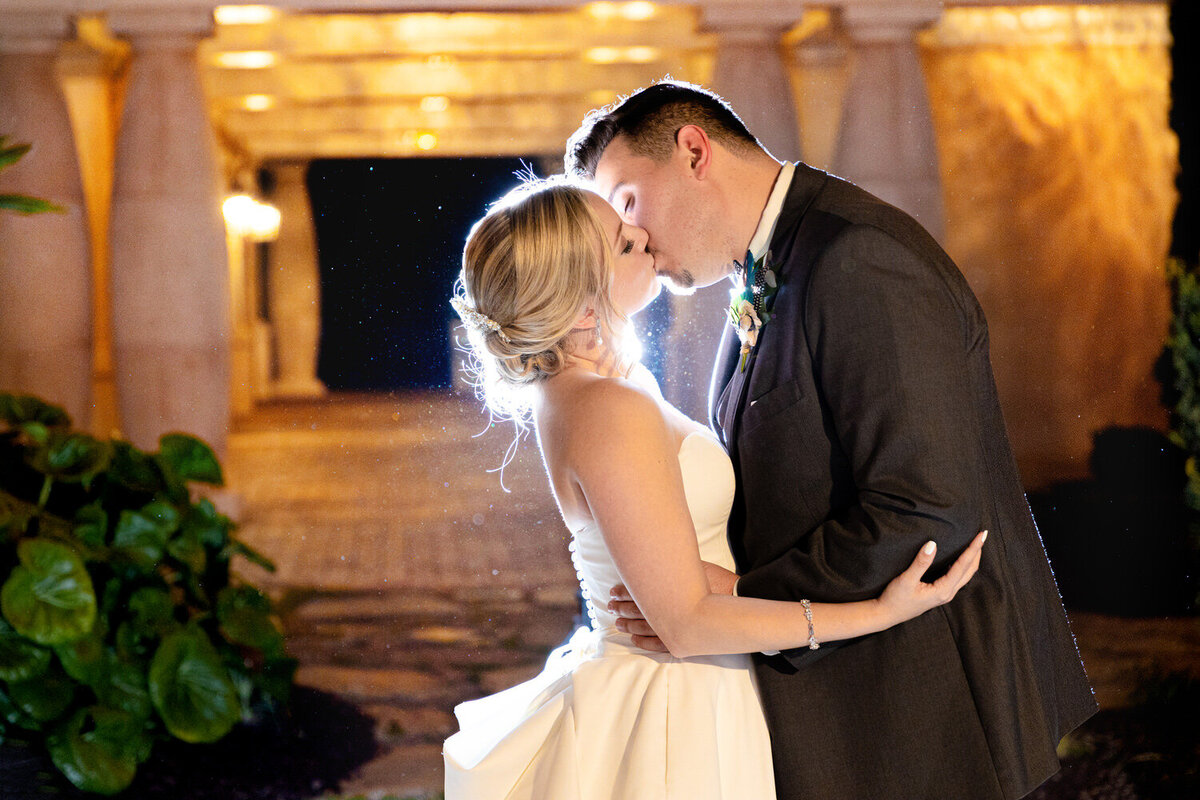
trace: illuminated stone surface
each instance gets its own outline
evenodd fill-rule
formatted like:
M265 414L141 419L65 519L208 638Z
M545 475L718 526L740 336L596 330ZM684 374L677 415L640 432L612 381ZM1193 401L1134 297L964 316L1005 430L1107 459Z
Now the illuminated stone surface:
M10 211L0 212L0 391L40 394L65 407L79 426L86 428L90 420L92 359L91 268L82 185L66 104L53 72L56 55L67 31L66 17L27 14L0 22L0 134L10 137L5 145L33 144L24 158L0 173L0 193L25 194L52 201L63 208L62 212L26 216Z
M1103 9L952 11L926 40L923 54L936 125L946 203L947 247L967 275L990 320L993 363L1009 428L1027 488L1087 473L1093 431L1112 425L1166 426L1152 367L1161 350L1170 314L1163 268L1175 200L1176 139L1167 124L1169 67L1165 9L1136 6Z

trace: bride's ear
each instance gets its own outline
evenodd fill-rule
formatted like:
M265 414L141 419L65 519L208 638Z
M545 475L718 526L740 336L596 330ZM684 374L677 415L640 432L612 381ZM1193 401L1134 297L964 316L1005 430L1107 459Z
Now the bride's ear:
M594 309L589 307L577 318L572 326L574 330L587 330L597 328L599 324L597 316Z

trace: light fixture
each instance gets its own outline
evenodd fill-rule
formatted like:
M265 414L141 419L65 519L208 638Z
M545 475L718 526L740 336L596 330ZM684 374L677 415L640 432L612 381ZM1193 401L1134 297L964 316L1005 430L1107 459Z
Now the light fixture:
M426 96L421 99L420 106L421 111L429 113L435 113L447 111L449 104L449 98L445 96Z
M224 68L237 69L261 69L273 66L277 60L276 53L269 51L225 51L216 53L214 60L217 65Z
M614 2L603 0L604 1L588 3L585 7L587 13L600 20L609 20L620 17L628 21L644 21L654 17L658 10L655 3L644 0L636 0L632 2Z
M215 21L221 25L241 25L262 24L272 21L278 14L278 10L272 6L264 5L224 5L215 7L214 14Z
M609 64L617 62L621 56L621 48L609 46L595 46L587 49L584 53L585 60L597 64Z
M275 100L273 96L265 94L251 94L243 96L241 103L244 109L251 111L264 111L274 106Z
M252 241L269 241L278 237L281 219L280 211L272 205L259 201L247 194L236 194L228 197L222 204L222 212L229 230Z
M584 8L592 16L604 20L613 18L618 12L617 8L618 4L615 2L603 1L590 3Z
M436 135L430 132L426 132L418 135L416 140L416 144L419 149L426 151L434 149L438 143L438 139Z
M633 63L649 63L660 58L660 50L654 47L646 46L615 47L611 46L598 46L587 49L584 53L585 60L597 64L612 64L620 62Z
M659 59L659 52L658 48L647 46L632 46L625 49L624 60L635 63L649 63Z
M620 8L620 15L624 18L631 21L644 21L650 19L658 12L655 3L642 0L623 3Z

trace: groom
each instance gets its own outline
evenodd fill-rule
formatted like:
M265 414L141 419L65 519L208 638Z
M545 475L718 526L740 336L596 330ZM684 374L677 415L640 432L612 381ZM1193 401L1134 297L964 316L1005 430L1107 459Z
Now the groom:
M724 338L710 389L710 415L730 454L739 481L728 531L738 566L737 594L779 600L849 601L876 597L929 538L939 543L938 564L947 567L981 529L991 532L979 572L953 602L890 630L857 640L755 657L758 682L772 736L778 796L787 800L1010 800L1029 793L1057 769L1056 743L1096 709L1010 450L989 363L987 327L980 306L952 261L911 217L851 184L801 163L780 165L718 96L688 84L661 82L589 116L568 144L568 171L590 179L627 222L646 228L658 273L683 289L711 285L748 260L768 258L779 287L756 343L745 353L732 327ZM654 637L632 603L621 603L627 630Z

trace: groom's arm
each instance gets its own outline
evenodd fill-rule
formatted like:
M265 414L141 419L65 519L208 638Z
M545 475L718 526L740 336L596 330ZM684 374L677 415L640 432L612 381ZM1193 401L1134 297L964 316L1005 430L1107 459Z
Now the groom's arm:
M878 596L886 584L903 570L926 540L937 541L940 565L947 565L987 524L982 506L987 478L967 358L972 347L986 347L985 328L974 303L964 305L947 279L886 233L858 225L845 230L818 261L810 275L802 317L816 384L833 429L835 457L844 455L855 489L854 499L773 560L748 570L737 583L738 595L783 600L853 601ZM785 654L796 664L821 656L822 651L791 651ZM785 462L788 454L775 452L772 456Z

